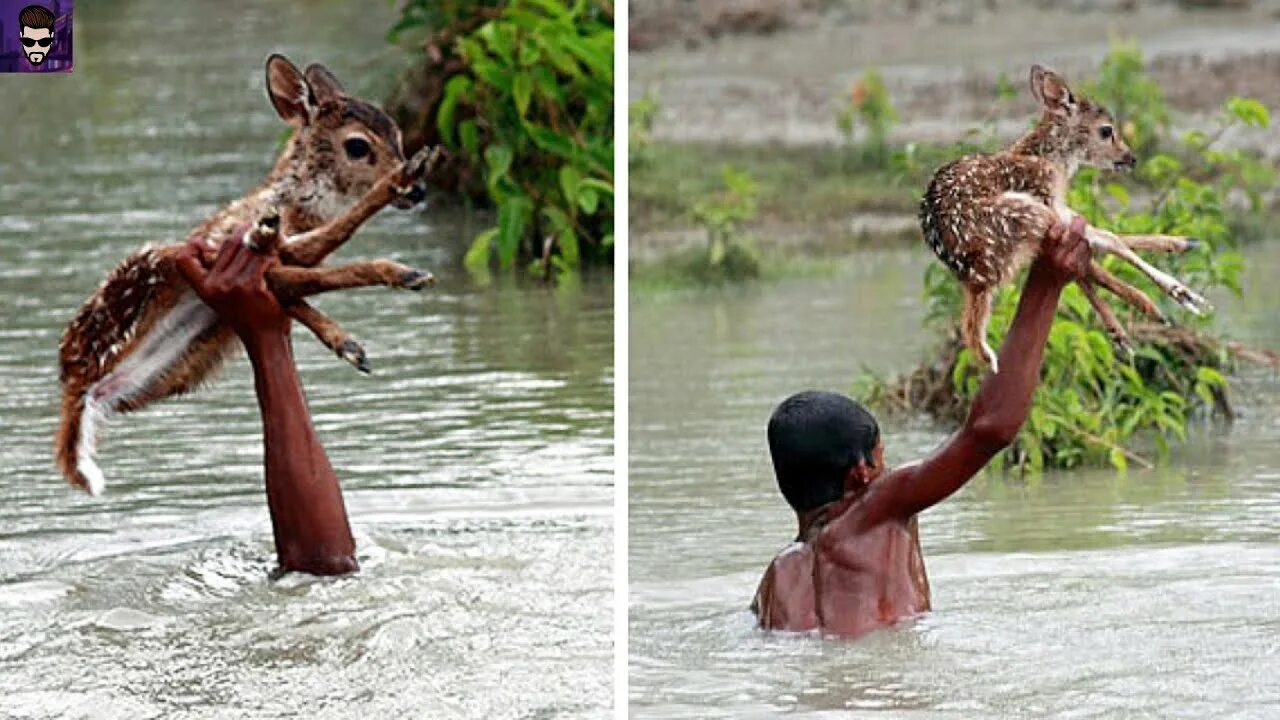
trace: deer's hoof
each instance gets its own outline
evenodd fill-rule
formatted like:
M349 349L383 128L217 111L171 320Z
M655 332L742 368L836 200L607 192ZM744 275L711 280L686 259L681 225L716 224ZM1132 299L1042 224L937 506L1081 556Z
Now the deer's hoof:
M1185 242L1184 252L1188 252L1199 249L1202 243L1198 238L1188 237Z
M1111 340L1117 355L1124 359L1125 361L1130 362L1135 358L1136 354L1133 346L1127 337L1117 336L1113 336Z
M435 284L435 278L430 272L418 270L410 270L402 274L400 278L401 283L404 288L416 291L420 291Z
M1184 286L1175 286L1170 293L1174 300L1180 304L1186 310L1197 316L1201 316L1212 310L1212 306L1208 303L1206 299L1188 288Z
M442 146L424 146L405 162L402 169L402 175L407 180L417 180L424 177L444 155L444 150Z
M337 354L362 373L369 374L371 370L366 353L362 346L352 340L348 339L343 342L340 346Z

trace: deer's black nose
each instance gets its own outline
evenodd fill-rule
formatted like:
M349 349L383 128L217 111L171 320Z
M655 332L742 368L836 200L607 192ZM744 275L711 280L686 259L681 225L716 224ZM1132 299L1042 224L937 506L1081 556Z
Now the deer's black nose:
M415 185L406 196L409 201L415 204L422 201L425 197L425 189L420 185Z

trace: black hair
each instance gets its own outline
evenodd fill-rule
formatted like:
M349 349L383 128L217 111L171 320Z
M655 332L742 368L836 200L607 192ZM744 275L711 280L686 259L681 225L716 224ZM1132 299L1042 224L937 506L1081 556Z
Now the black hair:
M874 468L874 450L880 438L879 426L869 411L846 396L833 392L805 391L788 397L773 411L768 424L768 441L779 489L790 506L798 512L808 511L839 499L843 493L845 478L860 459Z

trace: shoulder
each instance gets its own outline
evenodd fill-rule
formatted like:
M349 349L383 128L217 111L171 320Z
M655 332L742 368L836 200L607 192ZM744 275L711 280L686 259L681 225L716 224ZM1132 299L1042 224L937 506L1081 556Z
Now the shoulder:
M812 548L809 544L797 541L780 551L770 565L770 569L774 574L783 576L792 575L798 571L811 565L813 554Z
M761 582L751 608L757 616L760 627L768 629L801 631L815 628L813 573L814 554L811 545L801 542L795 542L780 552L770 564Z
M828 545L860 535L887 521L899 521L907 519L899 511L903 498L913 484L929 480L920 474L925 466L920 459L888 469L881 477L873 481L863 494L829 519L821 534L821 543Z

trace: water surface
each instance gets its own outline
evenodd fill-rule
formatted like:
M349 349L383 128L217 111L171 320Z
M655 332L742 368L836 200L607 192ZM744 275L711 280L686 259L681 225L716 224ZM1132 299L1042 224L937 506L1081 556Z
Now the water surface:
M1243 418L1230 431L1198 426L1191 441L1157 470L1054 472L1035 479L983 474L946 502L920 516L935 611L913 624L850 642L757 632L747 607L767 562L794 537L795 521L774 484L763 431L771 409L789 393L813 387L848 391L863 366L882 372L910 367L932 340L920 332L920 273L929 256L914 250L863 252L833 277L787 280L770 286L633 298L630 321L630 717L681 718L862 717L924 718L1135 717L1276 717L1280 707L1280 602L1280 380L1253 372L1236 387ZM1268 277L1280 260L1280 247L1249 248L1246 299L1214 298L1235 337L1280 348L1280 326L1273 321L1280 293ZM944 436L927 425L895 422L884 429L888 460L893 464L920 457Z
M293 342L316 425L344 487L363 571L344 580L268 579L275 562L262 484L260 428L248 365L240 358L204 393L111 422L100 447L108 492L96 500L68 488L52 467L51 446L58 413L57 342L64 325L110 267L143 242L180 240L201 217L259 182L269 169L282 128L261 86L266 54L281 49L300 64L324 60L353 91L377 85L389 12L384 2L174 3L146 0L78 6L76 71L68 78L0 77L0 384L0 714L6 718L424 717L602 717L611 709L612 286L601 276L558 290L503 281L482 289L457 270L466 242L488 219L435 207L424 213L385 212L357 234L338 259L384 256L436 272L441 284L422 295L376 288L322 297L316 302L366 345L375 374L361 376L299 328Z

